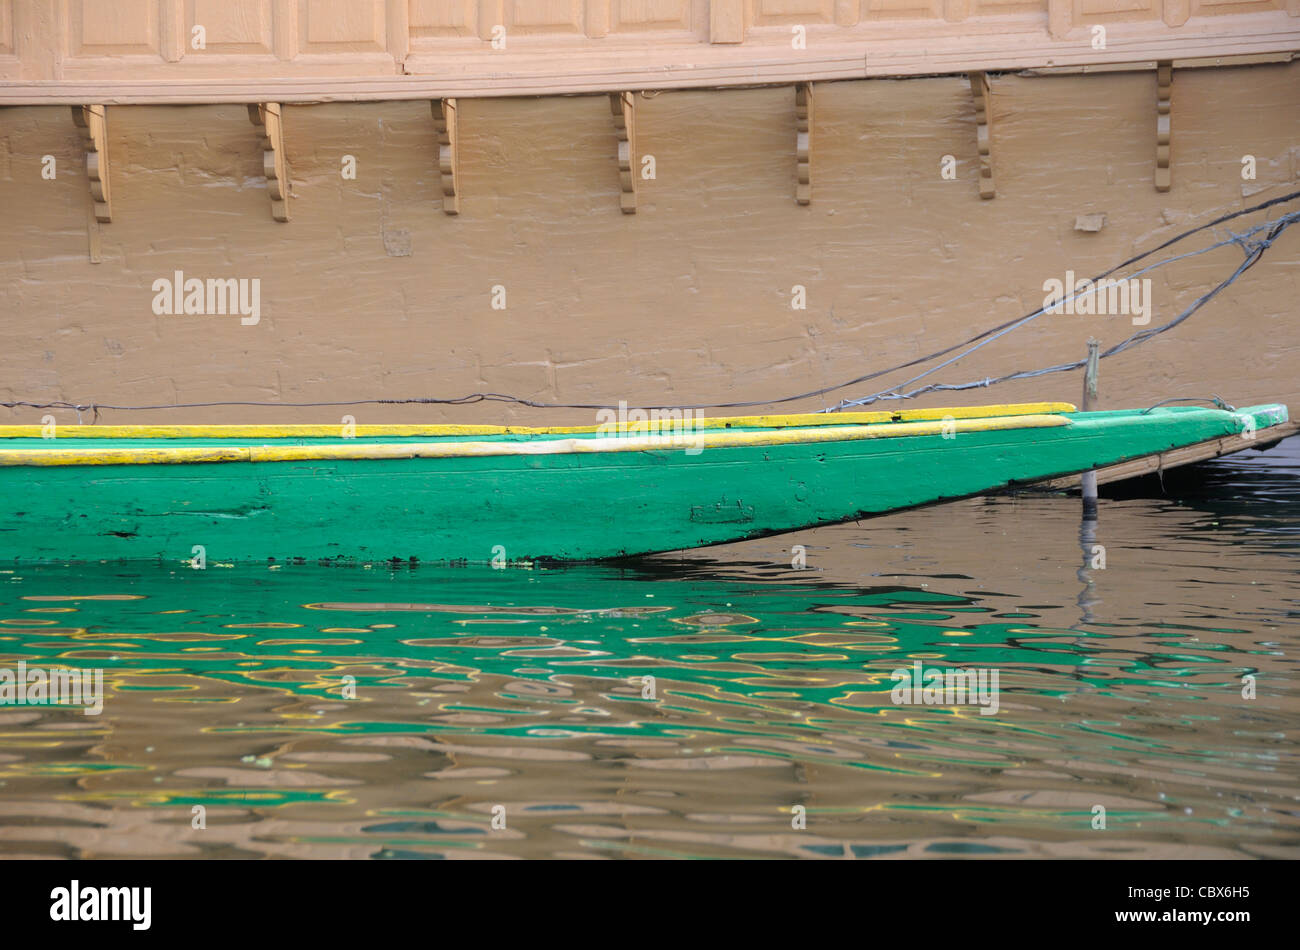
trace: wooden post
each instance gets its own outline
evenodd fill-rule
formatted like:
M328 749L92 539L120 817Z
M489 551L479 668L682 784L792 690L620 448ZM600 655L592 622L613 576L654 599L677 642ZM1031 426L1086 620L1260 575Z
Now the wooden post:
M1095 411L1098 398L1099 340L1089 338L1082 399L1082 410L1086 412ZM1081 475L1081 484L1084 519L1095 521L1097 517L1098 485L1096 470L1089 470Z
M1085 517L1081 520L1079 538L1079 542L1082 555L1082 564L1075 577L1084 585L1076 600L1081 610L1080 623L1094 623L1093 607L1101 601L1097 596L1092 572L1097 544L1097 519Z

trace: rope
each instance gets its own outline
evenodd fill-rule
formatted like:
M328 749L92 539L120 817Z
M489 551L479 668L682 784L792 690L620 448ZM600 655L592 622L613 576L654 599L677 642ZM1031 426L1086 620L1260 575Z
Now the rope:
M1099 354L1099 359L1104 359L1136 346L1180 324L1234 282L1257 262L1285 229L1300 220L1300 212L1292 212L1278 219L1252 228L1243 235L1235 235L1201 250L1166 259L1141 270L1137 274L1145 273L1163 264L1199 255L1229 244L1237 244L1247 251L1246 258L1231 275L1167 323L1138 332ZM910 399L926 393L938 391L960 391L976 388L984 388L1003 382L1075 370L1087 364L1087 358L1031 371L1022 371L962 384L933 384L906 392L898 390L928 376L972 353L1013 329L1026 324L1048 310L1044 307L1018 320L964 352L890 389L859 399L840 402L835 408L822 411L839 411L849 407L862 406L889 399ZM1268 236L1252 242L1248 239L1263 230L1268 230ZM1114 273L1113 269L1092 282L1089 292L1095 289L1097 282ZM1081 296L1081 292L1070 296L1071 300Z
M1212 393L1209 397L1173 397L1157 402L1139 414L1148 414L1156 408L1176 402L1187 402L1208 403L1223 411L1235 412L1236 408L1217 395Z

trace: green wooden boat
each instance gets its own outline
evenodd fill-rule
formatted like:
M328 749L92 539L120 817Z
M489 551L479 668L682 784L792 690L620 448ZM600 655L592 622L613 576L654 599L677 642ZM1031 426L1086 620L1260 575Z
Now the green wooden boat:
M227 562L296 560L494 562L595 560L699 547L845 521L1061 476L1228 436L1256 433L1288 421L1286 406L1266 405L1231 411L1190 407L1082 413L1062 403L885 412L741 417L582 427L414 426L241 426L0 426L0 562L140 560Z

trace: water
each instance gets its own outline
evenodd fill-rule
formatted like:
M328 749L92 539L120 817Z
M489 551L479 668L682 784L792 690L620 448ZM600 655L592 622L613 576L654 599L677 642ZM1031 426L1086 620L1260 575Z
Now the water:
M0 666L103 668L106 699L99 717L65 707L0 707L0 853L6 856L471 858L548 857L1300 856L1300 780L1295 743L1300 635L1300 438L1273 450L1216 461L1104 497L1095 537L1080 534L1078 498L1024 495L972 500L865 522L622 566L561 569L237 567L98 566L23 568L0 573ZM998 707L894 705L890 672L919 660L927 667L998 670ZM792 568L792 545L805 546L806 568ZM1242 698L1244 675L1254 675L1256 698Z

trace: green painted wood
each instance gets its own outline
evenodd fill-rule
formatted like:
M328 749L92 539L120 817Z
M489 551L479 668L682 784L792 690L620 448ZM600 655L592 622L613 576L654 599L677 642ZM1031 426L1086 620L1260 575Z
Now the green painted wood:
M1286 406L1268 405L1229 412L1188 407L1161 408L1145 415L1137 412L1067 413L1067 426L805 444L632 452L554 454L464 458L77 466L0 466L0 560L18 563L147 559L180 562L201 545L208 563L302 559L458 561L603 559L710 545L850 520L1068 474L1242 432L1250 420L1258 431L1287 420ZM0 439L0 447L33 447L34 440ZM58 449L91 440L56 439ZM94 440L99 448L116 447L117 441Z

